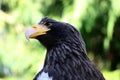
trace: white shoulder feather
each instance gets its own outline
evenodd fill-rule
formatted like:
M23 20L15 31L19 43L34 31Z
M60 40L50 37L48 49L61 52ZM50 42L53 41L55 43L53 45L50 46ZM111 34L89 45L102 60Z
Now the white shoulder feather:
M52 80L52 77L49 77L48 73L43 72L38 76L37 80Z

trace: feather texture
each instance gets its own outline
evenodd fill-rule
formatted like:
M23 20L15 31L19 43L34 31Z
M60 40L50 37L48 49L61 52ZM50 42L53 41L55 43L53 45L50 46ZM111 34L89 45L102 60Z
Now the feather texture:
M52 24L49 26L50 30L47 34L35 37L47 48L47 51L44 65L42 70L35 76L34 80L105 80L102 74L89 59L87 56L86 47L85 49L85 44L80 33L71 25L67 23L60 22L47 18L43 18L39 24L41 24L41 22L46 22Z

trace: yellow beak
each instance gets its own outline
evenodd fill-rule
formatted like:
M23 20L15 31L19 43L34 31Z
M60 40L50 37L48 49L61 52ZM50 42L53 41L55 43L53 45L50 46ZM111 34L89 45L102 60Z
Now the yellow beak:
M27 39L32 38L36 38L38 36L46 34L48 30L49 31L51 29L47 28L47 26L40 24L42 25L34 25L31 27L27 28L26 32L25 30L25 35Z

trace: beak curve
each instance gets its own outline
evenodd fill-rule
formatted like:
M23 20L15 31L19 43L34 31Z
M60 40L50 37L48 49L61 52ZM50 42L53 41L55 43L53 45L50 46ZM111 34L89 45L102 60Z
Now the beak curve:
M33 25L33 26L26 29L25 34L26 38L29 40L31 38L36 38L38 36L46 34L48 30L49 31L50 30L47 26L40 24L36 24L38 25Z

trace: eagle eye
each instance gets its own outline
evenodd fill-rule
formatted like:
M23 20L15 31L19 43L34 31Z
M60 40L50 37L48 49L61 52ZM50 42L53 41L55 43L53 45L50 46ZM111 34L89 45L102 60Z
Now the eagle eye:
M45 22L41 23L46 26L50 26L51 24L52 23Z

